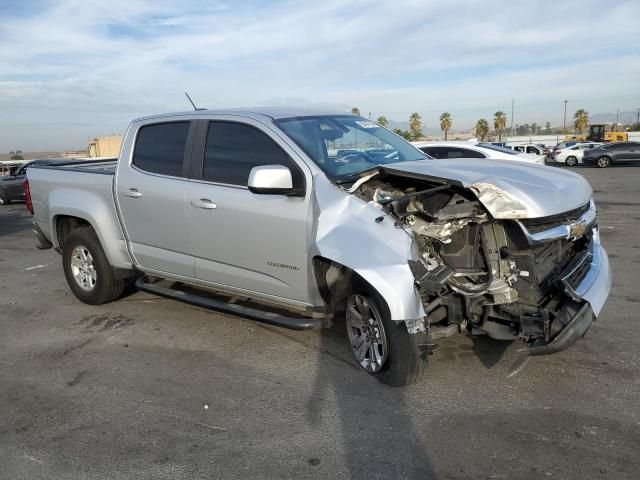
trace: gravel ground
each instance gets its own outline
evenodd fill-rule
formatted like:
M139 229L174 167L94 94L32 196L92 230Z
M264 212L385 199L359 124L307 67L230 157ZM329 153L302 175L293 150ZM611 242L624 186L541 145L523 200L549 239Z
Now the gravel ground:
M342 324L323 332L292 332L136 292L119 301L96 308L79 303L67 288L58 253L35 250L25 205L0 206L0 479L54 479L311 478L529 479L534 478L589 479L632 479L640 472L640 337L635 336L639 309L640 166L604 169L578 169L593 185L599 210L602 240L609 253L614 273L614 290L604 311L586 336L566 352L532 359L524 370L512 378L506 377L521 345L458 336L443 340L433 359L430 374L421 384L402 389L388 388L361 371L351 358Z

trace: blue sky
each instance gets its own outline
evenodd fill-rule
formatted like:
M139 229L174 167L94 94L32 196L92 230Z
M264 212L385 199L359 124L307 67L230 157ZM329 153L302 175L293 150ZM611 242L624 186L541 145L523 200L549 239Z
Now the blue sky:
M562 124L562 100L569 99L569 112L582 107L593 113L640 108L640 1L482 2L412 0L236 1L34 0L0 2L0 151L83 148L88 137L123 132L132 117L189 108L182 91L187 90L200 106L212 108L263 105L322 106L345 110L357 105L362 112L403 122L413 110L421 113L427 127L436 127L441 111L451 112L455 129L470 129L478 118L490 118L498 108L510 113L511 97L516 97L515 123L529 122Z

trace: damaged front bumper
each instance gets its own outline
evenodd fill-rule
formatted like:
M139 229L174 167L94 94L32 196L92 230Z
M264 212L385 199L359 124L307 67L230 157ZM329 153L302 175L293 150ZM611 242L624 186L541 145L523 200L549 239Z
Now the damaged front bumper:
M547 344L535 344L527 349L529 355L534 356L555 353L563 350L569 347L585 334L601 311L609 295L612 284L612 276L607 254L600 243L597 227L593 229L593 238L589 249L584 257L565 272L561 279L566 295L572 299L579 307L562 330L555 334ZM574 281L579 273L580 281Z

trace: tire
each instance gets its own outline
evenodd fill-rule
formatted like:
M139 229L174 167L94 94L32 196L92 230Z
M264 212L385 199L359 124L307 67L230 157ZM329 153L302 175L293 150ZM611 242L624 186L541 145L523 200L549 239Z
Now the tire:
M566 165L571 166L571 167L576 166L578 162L576 157L574 156L570 156L566 158Z
M0 192L0 205L8 205L11 203L11 199L10 198L5 192L1 191Z
M113 301L121 296L127 280L119 280L114 277L114 273L95 232L92 227L81 227L74 230L69 234L64 243L62 256L64 273L70 288L76 297L85 304L98 305Z
M610 166L611 165L611 161L610 157L606 156L600 156L596 161L596 166L600 168L606 168Z
M378 294L370 288L356 290L347 300L346 319L346 325L349 341L356 360L364 370L384 383L396 387L409 385L417 382L424 377L428 364L428 352L421 349L420 345L426 342L426 334L409 334L405 324L392 321L388 308ZM359 320L368 317L369 325L365 331L357 327ZM380 363L374 366L371 359L381 359ZM360 319L355 314L360 312ZM363 348L367 350L362 354Z

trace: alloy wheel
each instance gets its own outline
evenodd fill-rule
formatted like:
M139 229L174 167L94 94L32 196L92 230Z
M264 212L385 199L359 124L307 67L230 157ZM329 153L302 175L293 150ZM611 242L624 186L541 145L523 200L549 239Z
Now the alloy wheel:
M78 245L72 251L70 264L72 273L75 280L79 287L86 291L90 291L94 289L97 281L97 272L95 269L93 257L88 249L82 245Z
M380 313L377 308L366 296L359 294L353 294L347 302L346 321L347 331L353 352L357 360L364 369L371 373L375 373L380 371L388 358L389 348L386 334Z

